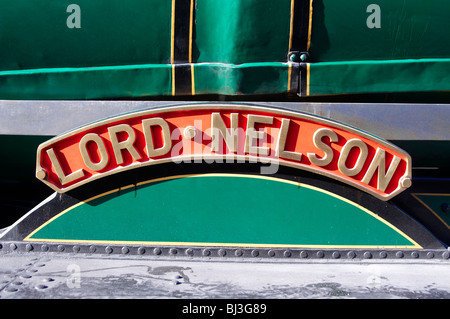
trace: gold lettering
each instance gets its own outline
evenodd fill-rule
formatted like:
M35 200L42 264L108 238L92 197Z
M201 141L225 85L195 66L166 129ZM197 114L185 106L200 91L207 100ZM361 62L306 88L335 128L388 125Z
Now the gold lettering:
M54 168L61 183L61 185L64 185L72 182L83 177L84 173L82 169L76 171L66 176L61 166L53 149L52 147L51 149L47 150L47 153Z
M135 133L132 127L126 124L121 124L108 128L110 138L113 148L116 161L118 165L123 164L124 160L123 161L122 150L127 150L132 156L135 160L139 160L141 157L137 151L134 147L134 144L136 137ZM125 141L119 142L117 136L119 132L125 132L128 134L128 138Z
M278 138L277 144L275 152L275 156L278 157L286 158L298 161L301 161L302 155L302 153L293 152L289 151L285 151L285 145L288 133L290 123L290 119L284 119L283 117Z
M269 155L269 147L261 147L253 146L253 141L255 140L260 141L264 139L265 133L262 131L256 131L255 128L256 123L267 124L273 124L273 117L264 116L258 115L253 115L249 114L248 116L247 125L245 145L244 148L246 153L249 153L257 155Z
M361 170L364 164L367 157L368 153L367 145L362 141L358 139L349 139L342 149L338 162L338 167L339 171L345 175L349 176L353 176L358 174ZM353 168L347 168L346 161L351 150L354 146L360 149L360 153L356 162Z
M88 168L97 171L99 171L105 168L109 162L109 156L107 152L106 148L101 137L94 133L87 134L80 140L79 147L84 163ZM87 144L90 142L94 142L97 146L100 153L100 161L97 163L93 163L91 158L87 149Z
M385 151L379 148L378 148L374 157L362 181L364 184L369 184L376 170L378 169L377 184L377 189L384 192L393 176L393 175L399 164L401 160L399 157L395 156L393 158L386 174L385 173Z
M211 114L212 143L211 141L211 151L216 152L220 152L221 148L221 140L219 133L221 134L222 138L224 138L229 151L234 153L237 152L238 124L238 113L231 113L230 117L231 127L230 129L227 128L219 112L215 112Z
M142 124L146 143L146 148L148 156L151 157L159 156L167 154L170 150L172 146L171 136L169 125L164 119L160 118L154 118L150 119L142 120ZM153 141L153 138L151 130L151 126L155 126L156 125L160 126L162 130L162 135L164 144L162 147L155 149Z
M331 163L333 159L333 151L331 147L323 142L322 143L322 138L326 136L330 138L330 142L338 142L338 137L336 133L330 129L326 128L321 128L314 133L313 140L314 145L319 149L325 152L325 155L320 159L316 154L312 153L308 153L307 155L310 161L314 164L318 166L325 166Z

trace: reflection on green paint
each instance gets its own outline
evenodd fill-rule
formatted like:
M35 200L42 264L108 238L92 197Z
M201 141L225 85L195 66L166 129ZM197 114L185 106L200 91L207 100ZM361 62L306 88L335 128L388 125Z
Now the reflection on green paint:
M173 179L143 185L137 188L133 187L92 200L69 211L42 228L32 235L31 239L106 241L193 243L257 244L268 245L318 245L409 246L413 243L389 226L358 207L320 190L282 181L277 179L262 179L249 176L223 175L202 175L191 177Z

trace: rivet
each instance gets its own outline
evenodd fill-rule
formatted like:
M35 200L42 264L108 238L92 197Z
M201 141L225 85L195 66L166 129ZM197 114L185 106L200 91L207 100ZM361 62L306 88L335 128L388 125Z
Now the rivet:
M387 257L387 253L385 251L381 251L379 254L380 258L384 258L383 259Z
M400 180L400 185L404 188L408 188L412 185L412 181L410 177L402 177Z
M415 251L411 253L411 257L416 258L420 257L419 256L418 252Z
M111 246L106 246L108 247L105 247L105 251L107 254L111 254L113 252L113 248L109 247Z
M300 253L300 257L303 258L307 258L308 257L308 253L305 251L301 251Z
M24 279L28 279L33 277L32 276L28 274L22 274L20 277Z
M275 251L273 250L269 250L267 253L269 257L274 257L275 255Z
M235 256L237 256L238 257L243 255L243 251L240 249L239 249L235 251Z
M11 284L13 284L17 286L21 285L24 283L21 281L16 281Z
M223 257L224 256L226 255L226 250L224 249L219 249L218 251L218 255Z
M442 258L444 259L448 259L449 257L449 252L445 252L443 253L442 254Z
M12 251L17 249L17 245L13 243L11 243L10 246L10 248Z
M259 256L259 251L257 250L252 250L251 254L254 258L255 257Z
M55 279L50 277L46 278L45 278L41 281L46 282L51 282L55 281Z
M205 249L202 251L202 255L205 256L209 256L211 252L210 251L209 249Z
M399 258L403 258L404 255L402 251L398 251L396 254L396 257Z
M356 254L352 251L349 251L347 254L347 258L351 259L355 258Z
M33 246L31 244L27 244L25 248L27 250L25 251L29 251L28 252L33 250Z
M78 253L80 250L80 246L76 245L72 247L72 249L74 253Z
M191 256L194 254L194 253L193 249L189 248L187 250L186 248L185 254Z
M64 245L59 245L58 244L57 249L59 252L63 252L65 249Z
M290 250L286 250L285 252L284 250L284 256L287 257L291 257L292 255L291 251Z
M372 254L370 252L366 252L363 254L364 258L369 259L373 258L372 257Z
M173 248L172 247L169 251L169 254L172 255L176 255L178 253L177 249Z
M434 253L432 252L428 252L427 254L427 258L431 259L434 258Z
M189 126L184 129L184 136L188 139L194 139L197 134L197 130L196 128L192 126Z
M44 244L44 245L41 246L41 251L45 252L49 250L49 246Z
M138 254L142 255L145 254L145 248L143 247L139 247L137 251L138 253Z
M129 249L128 247L124 246L123 248L122 246L121 252L122 250L122 254L128 254L130 250Z
M44 170L46 169L41 169L36 172L36 177L40 180L44 180L46 178L47 174L48 173Z
M307 58L307 54L304 53L300 55L300 59L303 63L304 62L306 61L308 57Z
M322 251L318 251L316 254L317 257L319 258L323 258L324 256L324 252Z
M340 258L340 253L336 251L337 252L333 252L332 257L336 259Z
M298 61L298 57L297 54L292 54L289 56L289 60L292 62L296 62Z
M93 253L96 252L96 246L91 245L89 248L89 252Z
M156 255L160 255L162 252L160 248L154 248L153 252L155 256Z

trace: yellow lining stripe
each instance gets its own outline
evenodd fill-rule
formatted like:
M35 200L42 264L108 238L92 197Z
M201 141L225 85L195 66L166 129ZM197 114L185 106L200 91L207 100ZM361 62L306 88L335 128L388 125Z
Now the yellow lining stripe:
M429 193L428 193L413 193L415 194L410 194L418 201L427 209L437 218L449 229L450 229L450 227L440 216L416 195L429 196L450 196L450 194Z
M312 17L313 9L312 4L313 0L310 0L309 20L308 33L307 51L309 51L311 42L311 38L312 24Z
M317 187L310 185L282 179L273 177L242 174L213 173L207 174L200 174L178 175L154 179L147 181L134 184L112 190L90 198L74 205L61 212L40 226L27 236L23 241L28 241L67 242L91 242L96 243L139 244L176 245L180 246L197 245L205 246L250 247L297 247L320 248L388 248L403 248L422 249L422 247L403 232L388 222L372 212L358 204L351 201L341 196ZM34 239L30 238L41 229L47 225L71 210L81 205L106 195L133 187L138 187L142 185L182 178L192 178L194 177L239 177L261 179L285 183L299 187L303 187L329 195L347 203L363 211L386 225L401 235L412 243L412 246L401 246L389 245L385 246L359 245L289 245L277 244L273 245L267 244L240 244L209 243L161 242L113 241L91 240L66 240L44 239Z

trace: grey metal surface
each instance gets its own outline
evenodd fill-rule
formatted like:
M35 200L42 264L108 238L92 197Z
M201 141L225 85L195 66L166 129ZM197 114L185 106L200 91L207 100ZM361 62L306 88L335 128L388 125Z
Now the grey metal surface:
M302 261L262 260L234 259L219 260L207 258L188 258L184 256L172 257L109 256L105 255L100 256L38 253L32 255L20 253L1 253L0 258L0 299L82 298L113 298L236 299L292 299L315 298L321 299L342 298L376 299L380 298L411 299L422 298L445 299L450 298L450 268L448 263L440 261L418 262L407 260L392 262L366 262L362 260L358 263L325 261L318 262Z
M277 107L306 112L336 120L369 132L387 140L449 140L448 119L450 118L450 104L399 104L377 103L305 103L283 102L241 102L247 104L253 104ZM196 102L164 101L22 101L0 100L0 134L35 135L45 135L54 136L81 126L110 116L133 111L166 105L193 103Z

